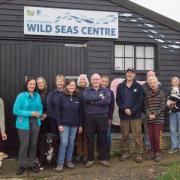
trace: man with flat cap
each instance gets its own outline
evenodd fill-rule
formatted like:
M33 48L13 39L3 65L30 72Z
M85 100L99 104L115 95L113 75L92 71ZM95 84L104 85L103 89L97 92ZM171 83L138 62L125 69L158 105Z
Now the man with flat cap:
M120 124L122 136L122 144L121 148L122 150L122 155L120 158L121 161L127 160L130 156L129 151L129 141L130 127L132 133L135 146L136 155L135 160L138 164L139 163L143 161L142 154L142 144L143 146L142 139L142 122L141 115L143 107L143 90L142 86L138 83L137 83L135 79L136 75L135 69L133 68L128 68L126 71L126 78L123 82L118 85L117 89L116 102L119 108L119 116L121 120L121 124Z

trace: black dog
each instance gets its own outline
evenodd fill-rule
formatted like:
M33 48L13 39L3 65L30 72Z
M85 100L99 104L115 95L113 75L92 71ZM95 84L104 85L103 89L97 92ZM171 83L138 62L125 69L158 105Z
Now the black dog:
M50 164L54 164L52 165L56 166L57 160L58 147L59 143L59 139L57 135L52 133L48 133L46 134L42 134L39 138L38 149L39 162L40 170L42 170L44 169L44 165L47 163Z

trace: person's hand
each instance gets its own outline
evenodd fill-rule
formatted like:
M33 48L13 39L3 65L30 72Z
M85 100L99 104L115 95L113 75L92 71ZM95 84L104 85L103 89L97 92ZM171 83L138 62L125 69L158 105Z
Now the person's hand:
M0 134L2 135L2 140L7 140L7 134L5 133Z
M58 130L61 132L65 131L64 130L64 126L60 126L62 125L58 126Z
M41 117L42 122L43 121L47 118L47 114L44 113Z
M173 108L175 108L176 104L176 102L175 102L170 105L170 109Z
M111 126L112 122L111 118L110 120L109 118L108 121L109 126Z
M131 116L132 114L131 110L129 109L125 109L125 111L126 115L127 115Z
M81 126L80 128L79 126L78 131L79 134L82 133L83 128Z
M40 113L38 112L32 112L32 116L38 118L40 117Z
M150 120L154 120L155 118L155 114L150 114L149 117Z

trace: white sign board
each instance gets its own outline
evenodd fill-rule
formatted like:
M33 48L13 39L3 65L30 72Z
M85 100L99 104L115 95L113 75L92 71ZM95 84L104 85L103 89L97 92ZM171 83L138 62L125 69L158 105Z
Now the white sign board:
M33 7L24 7L24 34L31 35L35 35L58 36L78 37L99 38L107 38L118 39L118 13L116 12L93 11L83 10L61 9L50 8Z

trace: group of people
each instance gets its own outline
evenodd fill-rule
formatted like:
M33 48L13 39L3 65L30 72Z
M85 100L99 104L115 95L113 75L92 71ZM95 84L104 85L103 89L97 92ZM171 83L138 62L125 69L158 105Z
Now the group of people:
M94 146L96 141L99 162L104 166L109 167L110 163L111 135L111 127L113 116L115 100L119 109L120 125L122 136L121 148L122 152L120 159L122 161L126 160L130 157L129 148L129 140L130 128L132 133L136 152L135 160L138 164L143 161L143 143L148 153L148 159L153 159L158 163L161 159L161 149L165 110L169 110L170 116L171 148L169 153L180 152L180 81L178 77L171 78L171 89L168 95L163 91L154 71L147 72L147 81L142 85L136 81L136 73L133 67L126 70L126 79L117 86L116 98L109 87L110 79L105 75L101 76L96 73L91 76L90 82L85 74L81 74L77 80L66 80L63 75L57 75L55 79L56 88L48 94L46 81L43 77L33 78L28 78L25 83L24 91L17 96L13 107L13 112L16 117L16 127L18 130L20 144L19 151L19 167L17 171L17 175L22 175L27 167L35 173L40 172L36 162L37 158L37 146L40 136L46 133L53 133L59 135L59 149L58 153L56 171L61 172L65 166L71 169L75 167L72 160L75 141L77 146L76 151L76 160L85 162L85 167L90 168L95 163L94 152ZM3 141L7 139L7 135L5 134L4 119L0 118L0 127ZM144 144L142 137L142 124L144 128Z

